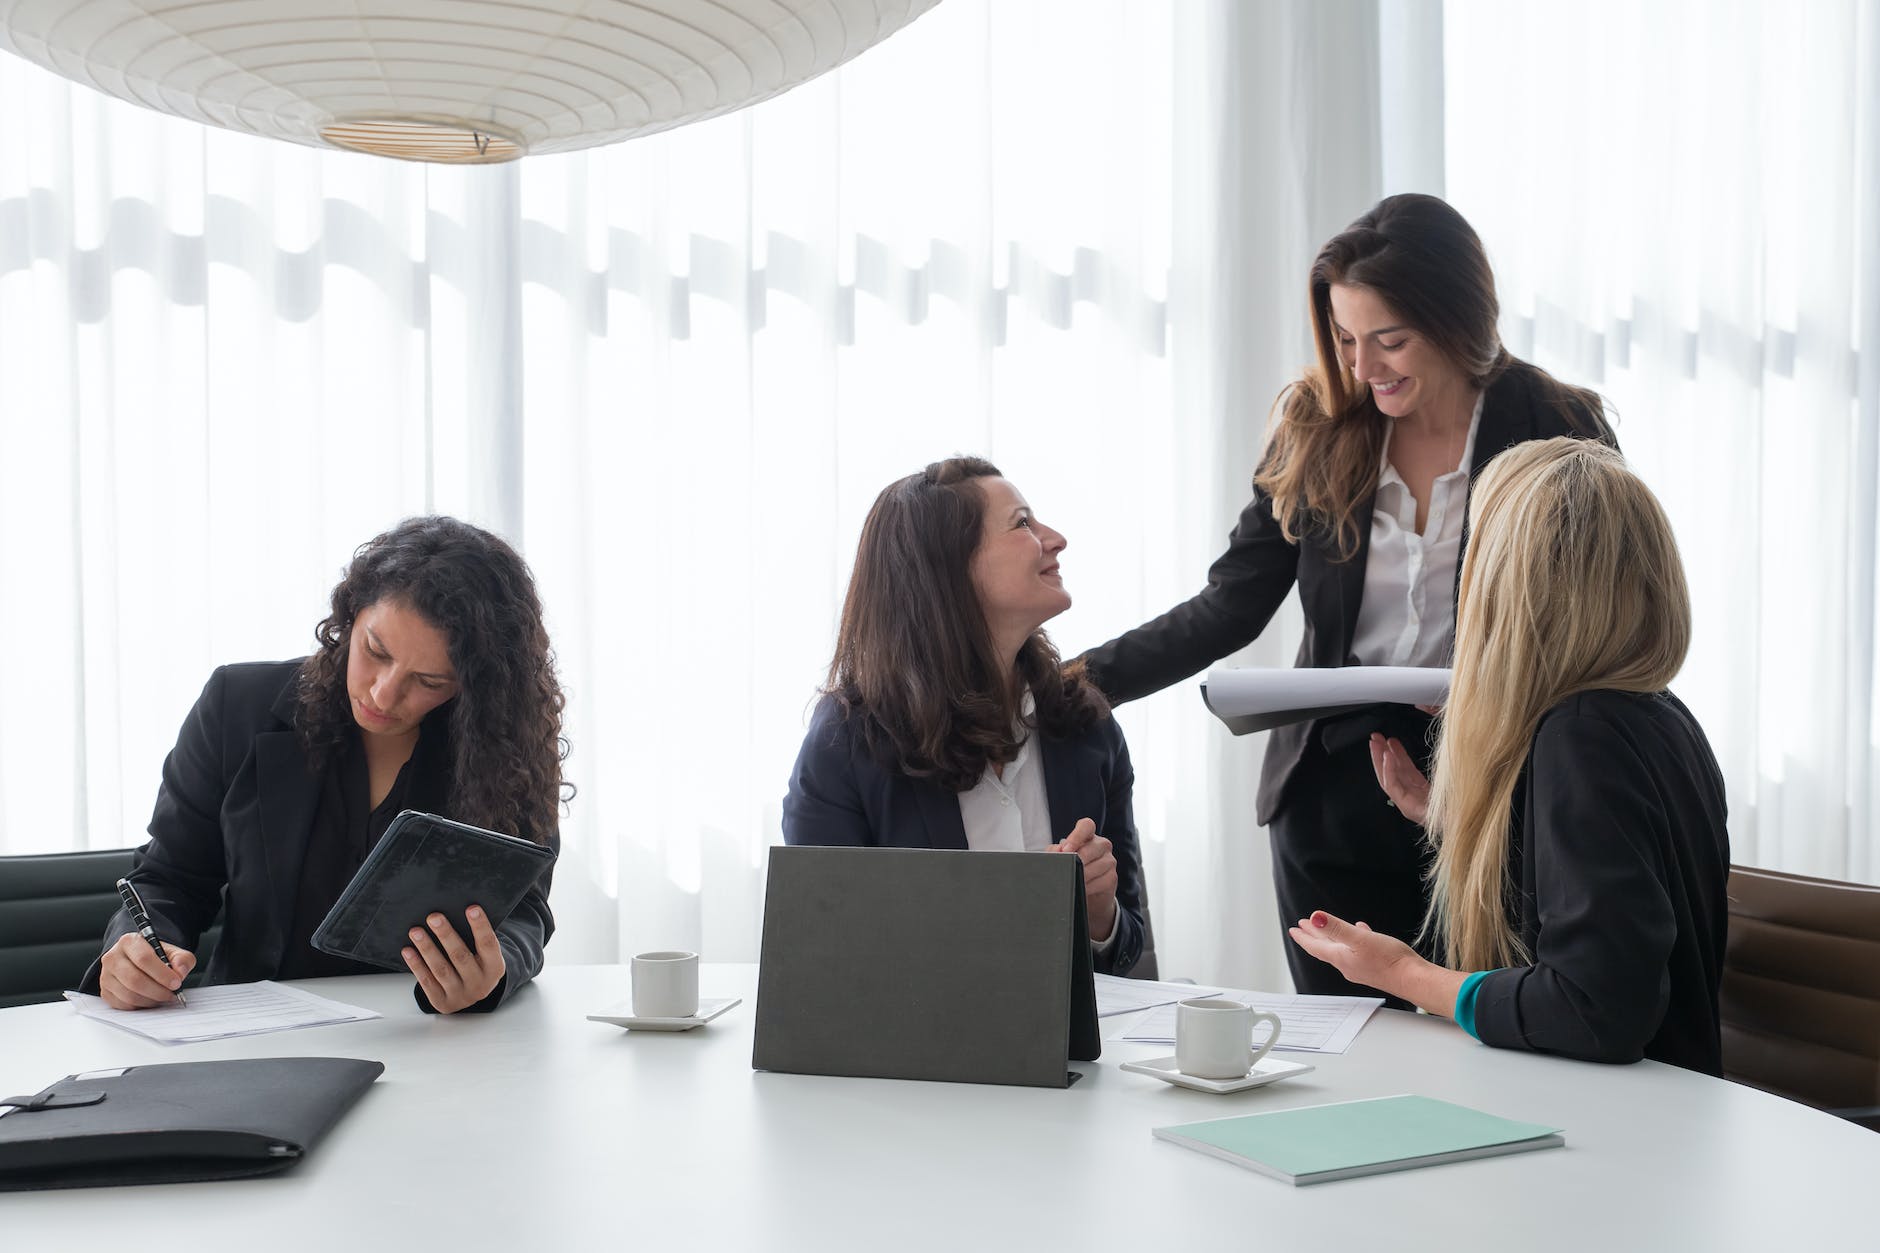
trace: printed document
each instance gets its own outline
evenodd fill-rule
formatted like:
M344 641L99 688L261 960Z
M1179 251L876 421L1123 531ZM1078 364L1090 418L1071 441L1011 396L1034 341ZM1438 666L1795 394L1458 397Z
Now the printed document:
M1275 1013L1281 1020L1281 1032L1275 1050L1343 1054L1373 1012L1384 1004L1382 998L1375 998L1266 993L1231 989L1215 994L1223 998L1246 1003L1258 1011ZM1120 1038L1133 1042L1174 1043L1176 1030L1176 1006L1172 1002L1154 1009ZM1264 1030L1256 1025L1256 1039L1262 1038Z
M69 991L63 993L80 1014L167 1045L189 1043L380 1018L376 1012L330 1000L297 988L269 981L255 983L196 987L187 990L188 1004L129 1011L110 1008L100 997Z
M1094 975L1097 1013L1100 1018L1130 1013L1161 1005L1169 1005L1181 1000L1217 996L1217 989L1185 983L1170 983L1131 979L1098 973Z
M1237 668L1209 670L1201 687L1207 707L1238 736L1290 723L1334 716L1375 704L1440 705L1446 702L1451 674L1447 668L1354 666L1338 668Z

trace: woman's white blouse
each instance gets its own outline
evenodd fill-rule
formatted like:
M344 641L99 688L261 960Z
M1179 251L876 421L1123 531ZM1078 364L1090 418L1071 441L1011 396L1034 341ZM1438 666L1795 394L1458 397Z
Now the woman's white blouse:
M1028 734L1015 759L1004 766L1002 776L989 767L972 789L959 794L959 807L969 850L1041 852L1070 834L1069 830L1053 833L1042 764L1037 757L1037 733ZM1034 713L1035 701L1029 690L1022 701L1021 716L1028 719ZM1116 941L1116 929L1113 924L1109 935L1092 947L1102 954Z
M969 849L976 851L1043 851L1061 835L1053 835L1041 764L1037 759L1035 734L1028 736L1015 759L1004 766L1002 778L989 767L971 790L959 794L959 806ZM1022 711L1028 718L1033 712L1032 697L1027 693Z
M1381 458L1379 484L1374 504L1362 597L1351 651L1358 665L1449 666L1455 631L1454 604L1457 570L1468 500L1471 465L1484 402L1478 395L1459 466L1434 480L1424 533L1415 531L1416 500L1390 460L1388 440Z

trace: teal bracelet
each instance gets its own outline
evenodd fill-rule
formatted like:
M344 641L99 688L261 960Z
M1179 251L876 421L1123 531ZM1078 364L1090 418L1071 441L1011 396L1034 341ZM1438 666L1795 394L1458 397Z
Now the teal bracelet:
M1476 999L1480 985L1491 971L1479 971L1471 974L1466 978L1458 993L1456 1001L1454 1017L1457 1024L1471 1036L1478 1039L1475 1023Z

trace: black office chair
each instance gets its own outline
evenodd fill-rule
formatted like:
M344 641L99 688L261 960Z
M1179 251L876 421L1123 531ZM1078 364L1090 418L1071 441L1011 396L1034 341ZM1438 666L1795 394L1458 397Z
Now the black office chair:
M0 857L0 1007L58 1001L64 990L76 988L99 951L107 922L121 904L114 882L130 871L134 849L116 849L70 853ZM199 956L206 957L220 934L215 927L199 941ZM193 986L206 964L204 960L188 983Z

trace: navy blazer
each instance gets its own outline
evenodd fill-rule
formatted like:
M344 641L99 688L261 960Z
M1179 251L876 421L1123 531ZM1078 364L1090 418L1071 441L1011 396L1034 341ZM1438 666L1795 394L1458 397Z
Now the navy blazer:
M241 983L278 977L296 910L298 883L321 793L321 776L311 770L293 725L301 660L221 666L212 674L164 763L161 784L149 828L150 840L136 853L131 874L158 936L192 952L220 910L224 913L222 934L205 972L205 983ZM495 991L475 1008L491 1010L538 973L554 923L546 901L552 872L546 871L497 930L507 972ZM104 949L132 930L127 912L119 909L106 929ZM97 993L102 959L87 971L81 990ZM548 842L558 853L559 835Z
M1690 712L1669 692L1643 694L1600 689L1571 696L1544 714L1533 739L1513 807L1520 818L1510 851L1508 881L1519 888L1511 913L1534 964L1491 972L1478 986L1475 1005L1476 1036L1486 1043L1618 1064L1648 1058L1715 1075L1721 1075L1720 986L1728 923L1726 885L1730 859L1724 782L1707 740Z
M1195 674L1258 637L1294 587L1298 587L1305 627L1295 666L1324 668L1349 666L1364 584L1375 494L1361 501L1354 515L1360 547L1350 560L1341 559L1333 537L1321 530L1308 531L1296 541L1286 539L1275 519L1270 494L1256 487L1222 554L1209 569L1207 587L1184 603L1083 655L1088 674L1113 705L1135 700ZM1515 360L1486 389L1471 467L1471 486L1488 460L1520 442L1566 435L1589 437L1616 444L1602 417L1589 411L1570 424L1544 400L1539 370ZM1256 821L1268 826L1287 800L1287 790L1322 720L1283 725L1270 732L1257 798ZM1458 579L1469 539L1466 523L1457 557Z
M958 795L935 782L911 778L876 761L861 744L853 724L833 698L825 697L819 704L797 758L783 805L782 825L786 843L794 845L968 849ZM1116 933L1107 953L1095 955L1096 969L1107 974L1156 977L1139 846L1132 810L1133 770L1120 726L1108 715L1080 736L1062 741L1036 732L1053 832L1060 841L1086 816L1112 844L1118 874Z

